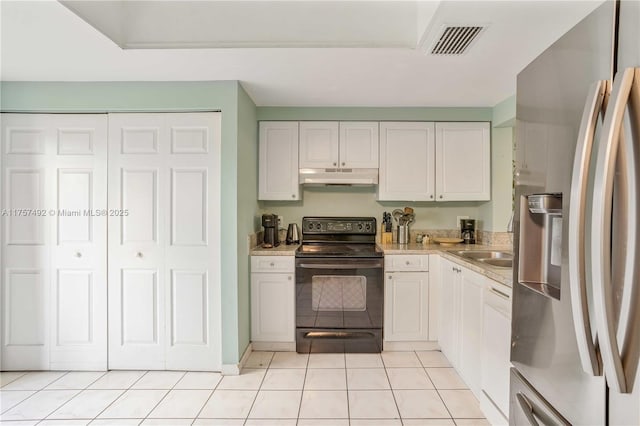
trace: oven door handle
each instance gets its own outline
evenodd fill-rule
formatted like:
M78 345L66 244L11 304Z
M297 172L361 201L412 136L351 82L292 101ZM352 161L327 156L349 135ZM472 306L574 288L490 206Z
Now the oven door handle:
M359 262L357 263L317 263L319 264L311 263L302 263L295 265L299 268L306 269L338 269L342 270L353 269L371 269L382 268L383 266L382 262Z

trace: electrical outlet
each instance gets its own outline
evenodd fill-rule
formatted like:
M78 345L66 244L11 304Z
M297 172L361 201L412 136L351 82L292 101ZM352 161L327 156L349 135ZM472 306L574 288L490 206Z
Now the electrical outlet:
M278 216L278 229L283 228L283 216L279 215Z
M469 219L469 216L456 216L456 228L459 229L460 229L460 220L463 219Z

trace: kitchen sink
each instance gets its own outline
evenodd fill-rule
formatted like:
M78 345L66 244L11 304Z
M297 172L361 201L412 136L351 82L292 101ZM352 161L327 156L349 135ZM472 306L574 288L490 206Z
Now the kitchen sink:
M473 250L471 251L455 251L454 253L459 256L467 258L476 260L491 259L512 259L512 254L508 252L491 250Z
M499 267L510 268L513 266L513 262L512 258L482 258L478 260L486 264L493 266Z

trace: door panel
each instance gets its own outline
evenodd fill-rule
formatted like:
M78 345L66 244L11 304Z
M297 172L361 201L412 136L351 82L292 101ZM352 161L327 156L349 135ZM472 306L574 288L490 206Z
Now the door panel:
M106 218L93 215L94 210L106 209L106 114L2 114L3 209L16 212L3 217L2 255L4 311L5 326L3 332L2 369L105 369L106 363ZM18 320L15 307L21 305L29 317ZM17 344L22 340L26 342L35 340L34 344ZM16 275L19 271L34 271Z
M113 210L122 209L123 216L110 218L110 277L109 295L112 323L110 330L109 368L220 370L219 255L219 223L211 219L219 216L220 115L213 113L183 114L110 114L110 174L115 189L109 194L109 207Z
M171 206L172 215L171 219L172 245L207 245L207 196L208 192L207 181L207 169L172 169Z

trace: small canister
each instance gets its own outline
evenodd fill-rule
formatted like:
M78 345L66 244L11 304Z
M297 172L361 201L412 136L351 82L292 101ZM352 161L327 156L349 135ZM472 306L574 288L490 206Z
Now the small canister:
M409 242L409 226L407 225L398 225L397 228L397 243L400 244L408 244Z

